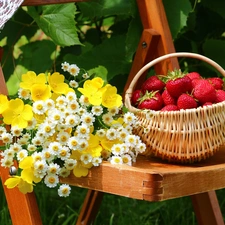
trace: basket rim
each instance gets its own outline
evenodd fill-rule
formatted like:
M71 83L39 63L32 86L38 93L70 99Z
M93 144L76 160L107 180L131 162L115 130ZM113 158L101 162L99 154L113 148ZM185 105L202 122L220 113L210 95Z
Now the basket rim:
M174 52L176 53L172 53L166 54L155 59L151 61L141 68L138 72L134 77L130 84L125 93L124 99L124 103L128 110L135 113L136 112L144 111L145 110L134 108L131 104L131 96L133 92L135 85L135 84L144 72L156 64L160 62L169 58L176 57L181 57L194 58L199 59L209 64L213 67L225 77L225 70L217 63L211 59L207 57L196 53L184 52ZM157 112L164 113L179 113L183 110L171 111L163 111L147 110L150 111L154 114ZM195 110L199 108L206 108L204 107L196 107L198 108L190 109L184 109L187 110ZM215 106L219 104L220 103L215 103L211 106ZM210 108L210 106L205 107L208 108Z

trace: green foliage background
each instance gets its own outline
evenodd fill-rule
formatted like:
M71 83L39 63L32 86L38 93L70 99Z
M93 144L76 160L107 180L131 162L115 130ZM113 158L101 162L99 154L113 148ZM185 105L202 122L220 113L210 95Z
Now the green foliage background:
M11 93L16 91L15 83L19 82L21 74L27 70L33 70L37 73L41 72L57 70L61 72L60 64L65 61L72 63L76 63L79 67L88 70L99 66L103 66L108 70L107 78L110 82L118 87L119 91L122 91L131 67L132 60L134 56L142 31L142 25L140 21L139 12L135 0L119 0L115 1L107 0L93 0L85 2L51 5L34 7L21 7L10 21L8 21L0 34L1 43L4 47L4 54L2 65L6 80L14 84L12 89L9 84L10 92ZM219 0L212 1L208 0L175 0L171 2L170 0L163 0L176 50L177 51L186 51L199 53L209 57L217 62L223 67L225 67L225 42L224 38L225 24L225 3ZM203 76L208 74L207 65L202 66L201 62L190 60L181 60L180 65L189 70L195 70L205 73Z

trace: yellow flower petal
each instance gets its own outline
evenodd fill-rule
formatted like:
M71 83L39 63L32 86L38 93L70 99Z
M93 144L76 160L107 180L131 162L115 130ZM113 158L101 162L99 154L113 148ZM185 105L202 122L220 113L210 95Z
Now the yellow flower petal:
M49 86L44 84L34 84L31 89L31 96L33 101L46 100L50 98L51 96L51 90Z
M9 100L8 100L7 96L6 96L2 94L0 94L0 114L2 114L8 107Z
M17 176L14 176L9 178L5 181L4 185L8 186L6 187L10 189L16 187L21 181L21 177Z
M30 156L28 156L25 158L21 161L20 160L19 167L19 168L24 169L31 169L33 166L33 158Z
M21 193L22 192L24 194L33 192L33 184L27 183L25 180L24 182L21 178L21 181L18 186L18 187Z
M88 168L83 167L81 164L82 163L78 163L76 167L74 167L73 172L74 176L79 177L83 177L87 176L89 171Z

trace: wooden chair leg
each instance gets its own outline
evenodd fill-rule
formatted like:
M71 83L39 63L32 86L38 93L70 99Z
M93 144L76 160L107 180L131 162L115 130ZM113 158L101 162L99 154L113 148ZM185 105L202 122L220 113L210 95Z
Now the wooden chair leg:
M197 220L198 224L199 225L224 225L224 221L223 218L218 201L215 191L209 191L211 192L202 193L191 196L192 201Z
M83 203L83 205L77 221L76 224L77 225L89 225L93 223L95 219L102 201L104 193L102 192L97 191L93 190L88 190L87 194Z
M6 185L3 185L3 187L5 194L12 222L13 225L42 225L42 222L38 207L36 200L36 196L35 196L34 192L33 192L29 194L22 194L19 190L18 188L9 189L4 186ZM0 176L3 184L8 177L9 173L8 169L5 169L1 168L0 172Z

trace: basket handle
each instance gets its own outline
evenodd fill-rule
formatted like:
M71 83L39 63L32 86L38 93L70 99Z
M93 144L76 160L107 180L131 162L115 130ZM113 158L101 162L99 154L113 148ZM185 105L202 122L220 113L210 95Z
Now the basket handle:
M148 63L138 71L134 78L131 82L128 88L125 93L125 106L132 112L140 111L138 109L132 106L130 101L133 90L136 83L143 73L150 68L156 64L160 62L169 58L176 57L182 57L195 58L206 62L212 66L225 77L225 70L218 64L214 61L202 55L196 53L180 52L175 52L177 53L172 53L164 55L155 59Z

